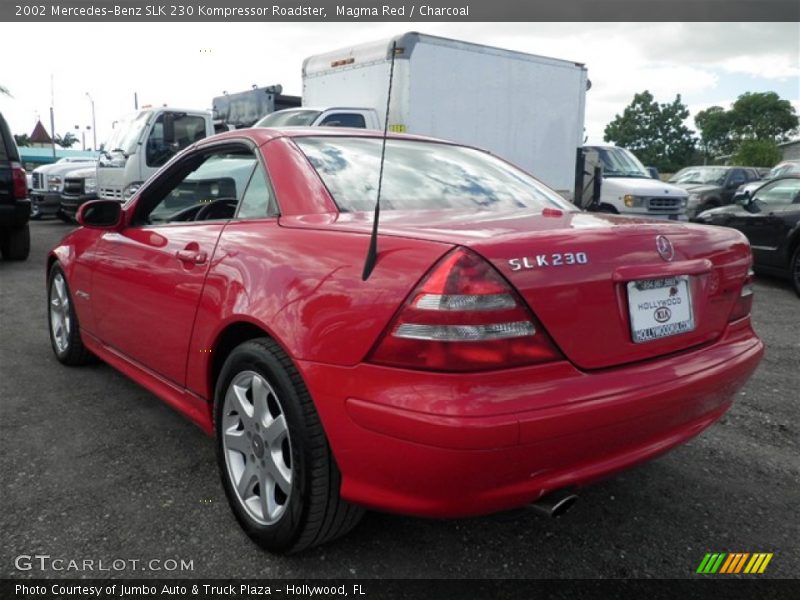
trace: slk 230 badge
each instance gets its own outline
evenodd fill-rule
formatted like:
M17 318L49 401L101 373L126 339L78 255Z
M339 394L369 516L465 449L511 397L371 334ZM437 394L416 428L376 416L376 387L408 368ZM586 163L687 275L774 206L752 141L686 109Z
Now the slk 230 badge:
M542 254L530 257L513 258L508 260L511 271L516 271L526 269L532 269L546 267L552 267L578 265L588 264L588 255L584 252L569 252L565 253Z

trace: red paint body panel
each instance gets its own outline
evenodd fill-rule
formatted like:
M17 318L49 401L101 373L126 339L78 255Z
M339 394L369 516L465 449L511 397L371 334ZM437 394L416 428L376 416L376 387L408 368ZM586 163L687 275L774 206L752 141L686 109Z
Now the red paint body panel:
M104 310L96 312L94 333L102 342L139 363L148 364L155 372L181 386L185 385L186 359L198 304L210 263L224 223L217 222L154 227L150 226L125 228L122 232L107 232L100 238L98 264L95 271L91 294L94 306L102 306ZM201 264L179 259L177 253L186 250L208 257Z
M222 139L249 138L262 154L282 215L275 218L130 227L137 197L124 208L123 224L114 231L82 228L69 235L50 254L63 268L72 291L87 294L74 302L87 348L191 418L207 432L212 432L212 364L218 356L220 340L229 327L246 322L276 340L294 362L312 395L343 477L342 494L348 500L374 508L431 516L472 515L519 506L559 487L583 485L650 458L691 437L720 417L760 360L763 349L747 318L728 323L750 264L749 245L737 231L556 210L542 212L386 211L382 214L376 268L367 282L360 280L373 219L369 213L340 214L322 182L290 138L299 135L375 135L371 133L320 129L296 131L240 130L199 142L189 153ZM412 291L440 259L458 245L488 260L525 302L559 349L558 360L532 366L463 373L442 373L374 365L368 359ZM690 274L697 328L692 332L641 344L631 342L626 285L629 280ZM586 264L512 270L510 260L569 252L585 252ZM655 236L668 235L676 250L673 262L663 261L656 251ZM205 260L187 263L186 251Z
M258 325L278 341L292 358L344 365L354 365L362 361L398 308L397 299L408 295L422 274L451 247L442 243L396 238L382 240L382 267L366 282L361 281L362 260L369 241L368 236L331 231L292 230L280 226L282 219L230 222L221 237L199 306L189 360L187 386L197 393L210 398L207 364L211 356L199 350L214 348L221 333L229 324L244 321Z
M757 366L763 353L763 345L753 334L748 318L730 327L719 343L679 356L587 374L569 365L508 370L501 379L495 372L443 379L439 374L417 375L412 381L404 371L369 365L347 368L300 362L315 398L344 477L342 492L348 500L373 507L430 516L467 516L512 508L533 501L549 491L568 486L581 486L651 458L688 439L718 419Z

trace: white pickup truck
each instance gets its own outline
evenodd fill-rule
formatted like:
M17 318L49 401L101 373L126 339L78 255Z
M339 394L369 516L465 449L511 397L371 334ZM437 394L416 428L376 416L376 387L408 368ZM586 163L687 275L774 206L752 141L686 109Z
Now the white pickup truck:
M349 127L382 130L384 126L380 123L376 110L368 108L328 107L321 108L309 107L301 107L281 110L267 115L256 123L256 127L316 126L343 127Z

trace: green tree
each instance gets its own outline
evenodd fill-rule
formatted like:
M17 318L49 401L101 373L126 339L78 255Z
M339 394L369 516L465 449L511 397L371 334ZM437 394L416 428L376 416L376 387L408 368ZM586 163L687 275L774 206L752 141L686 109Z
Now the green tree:
M71 132L67 132L63 137L58 134L57 133L54 139L54 143L64 148L69 148L73 145L78 141L77 137Z
M732 106L731 112L731 130L735 137L741 140L753 139L760 140L773 140L778 142L787 140L798 129L798 118L795 113L795 109L788 100L782 100L776 92L753 93L748 92L739 96Z
M781 160L782 155L775 141L767 139L758 140L754 139L748 139L741 142L736 153L733 158L735 164L745 165L759 167L772 167Z
M699 131L702 148L706 159L731 153L734 149L735 145L731 137L732 120L730 112L719 106L713 106L696 114L694 121Z
M674 172L690 162L695 144L692 131L683 124L690 114L687 108L682 102L679 94L672 103L659 104L650 92L646 90L635 95L630 105L625 108L622 115L617 114L613 120L605 127L604 140L631 150L647 165L656 166L661 172Z
M790 102L782 99L774 92L753 93L749 91L739 96L728 111L716 105L696 115L695 123L700 131L700 139L708 158L734 154L739 155L739 150L746 141L780 142L788 139L798 130L798 118ZM771 155L767 149L773 147L768 144L749 145L744 155L752 156L754 152L760 156ZM746 161L744 164L755 164ZM755 148L762 149L756 152Z
M31 145L30 139L28 134L14 134L14 138L17 146L20 147L26 147Z

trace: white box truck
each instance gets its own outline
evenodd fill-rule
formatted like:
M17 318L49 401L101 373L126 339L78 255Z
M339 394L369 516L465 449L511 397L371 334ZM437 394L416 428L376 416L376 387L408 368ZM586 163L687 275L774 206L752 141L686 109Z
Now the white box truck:
M351 124L352 120L332 117L330 107L361 107L375 110L381 128L385 118L392 48L396 41L394 76L389 114L389 130L436 137L484 148L533 174L567 198L572 198L575 181L576 152L583 142L587 70L583 64L412 32L385 40L341 49L309 57L303 63L303 106L318 112L317 120L327 118L335 124Z

